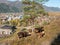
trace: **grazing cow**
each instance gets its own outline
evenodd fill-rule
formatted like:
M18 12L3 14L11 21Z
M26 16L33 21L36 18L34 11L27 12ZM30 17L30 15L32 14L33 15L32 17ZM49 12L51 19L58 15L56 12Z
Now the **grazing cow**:
M18 33L18 37L20 38L30 36L30 34L28 32L22 31Z
M34 31L35 33L39 33L45 30L43 30L43 27L42 27L38 28L35 28Z
M35 28L34 32L37 33L38 33L39 37L43 37L45 34L43 27L39 28Z

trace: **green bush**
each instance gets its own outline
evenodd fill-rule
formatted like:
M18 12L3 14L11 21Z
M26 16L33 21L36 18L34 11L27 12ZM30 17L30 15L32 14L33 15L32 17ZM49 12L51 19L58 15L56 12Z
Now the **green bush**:
M41 25L37 24L33 27L38 28L40 28L40 26Z
M20 31L26 31L28 29L24 28Z
M48 23L49 22L45 21L44 20L43 25L47 25Z

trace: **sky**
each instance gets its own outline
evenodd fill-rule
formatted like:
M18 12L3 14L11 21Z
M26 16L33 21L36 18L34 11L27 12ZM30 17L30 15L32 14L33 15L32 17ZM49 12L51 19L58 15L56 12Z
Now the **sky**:
M51 7L59 7L60 9L60 0L50 0L43 5L45 5ZM15 0L10 0L13 1L17 1ZM20 0L20 1L21 1L22 0Z
M50 0L43 5L46 5L50 7L59 7L60 9L60 0Z

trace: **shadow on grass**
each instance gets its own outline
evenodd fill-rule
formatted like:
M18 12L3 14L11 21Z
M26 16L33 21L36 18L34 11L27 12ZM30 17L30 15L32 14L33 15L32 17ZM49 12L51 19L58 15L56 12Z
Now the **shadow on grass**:
M57 38L56 38L52 41L51 45L60 45L60 34L58 34Z

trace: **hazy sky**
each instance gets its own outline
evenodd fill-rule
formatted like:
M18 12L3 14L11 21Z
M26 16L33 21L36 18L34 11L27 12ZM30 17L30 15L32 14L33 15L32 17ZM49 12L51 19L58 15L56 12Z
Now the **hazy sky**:
M50 7L59 7L60 9L60 0L50 0L44 4Z
M48 6L51 7L60 7L60 0L49 0L49 1L44 4ZM13 1L17 1L15 0L10 0ZM21 1L22 0L20 0L20 1Z

